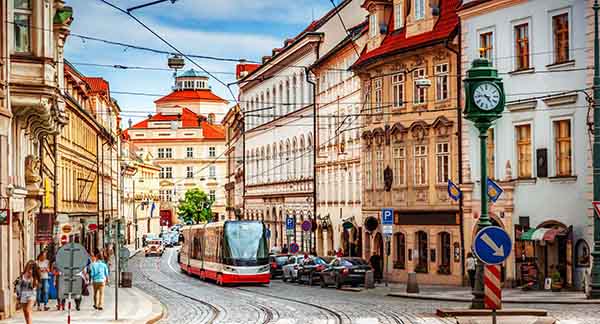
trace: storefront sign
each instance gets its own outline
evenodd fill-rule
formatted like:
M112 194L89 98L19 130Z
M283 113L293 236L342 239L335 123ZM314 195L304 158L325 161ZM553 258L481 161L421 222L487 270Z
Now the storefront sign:
M73 226L69 223L67 223L62 225L61 230L62 234L66 235L70 235L73 231Z

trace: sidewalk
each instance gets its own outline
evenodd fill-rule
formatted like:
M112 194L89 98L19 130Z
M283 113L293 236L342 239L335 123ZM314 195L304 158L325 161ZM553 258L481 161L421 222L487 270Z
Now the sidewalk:
M600 300L588 300L583 292L563 291L565 292L537 291L523 291L520 289L506 288L502 290L502 299L503 303L536 304L600 304ZM446 301L470 302L472 298L471 289L468 287L444 286L438 285L419 285L420 292L417 294L412 294L406 293L406 284L390 284L388 296L406 298ZM386 289L379 284L377 289Z

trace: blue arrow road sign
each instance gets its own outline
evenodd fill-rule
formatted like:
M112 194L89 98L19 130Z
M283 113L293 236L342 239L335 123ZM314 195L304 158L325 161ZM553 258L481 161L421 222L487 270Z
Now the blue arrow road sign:
M382 224L385 225L393 225L393 221L394 209L392 208L383 208L382 211Z
M477 257L483 262L490 265L499 264L506 260L510 254L512 249L512 242L507 232L502 228L495 226L488 226L479 231L475 237L473 245L473 250Z
M293 218L292 217L288 217L285 221L285 227L286 229L293 230L296 226L296 225Z

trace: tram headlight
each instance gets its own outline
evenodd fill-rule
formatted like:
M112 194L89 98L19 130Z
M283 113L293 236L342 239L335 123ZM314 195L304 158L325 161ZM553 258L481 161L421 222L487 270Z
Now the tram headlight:
M228 272L231 272L236 273L237 271L238 270L234 268L229 266L224 266L224 270Z

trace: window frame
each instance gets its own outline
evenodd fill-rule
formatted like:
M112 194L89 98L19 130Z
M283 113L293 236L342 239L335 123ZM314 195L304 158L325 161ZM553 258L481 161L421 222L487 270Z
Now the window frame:
M18 8L14 5L16 4L14 0L12 0L13 4L13 16L12 18L14 22L13 31L13 42L12 47L15 54L33 54L33 35L32 31L33 27L34 11L34 7L31 0L27 0L27 8ZM17 28L22 27L21 25L17 23L17 15L22 16L27 16L27 20L28 20L26 28L27 28L27 50L17 50Z
M451 165L451 143L448 141L441 141L436 143L436 182L439 184L443 184L447 183L449 179L451 179L452 174L451 173L452 170ZM440 178L440 172L447 173L447 179ZM447 159L445 167L440 161L442 159ZM440 151L440 147L444 148L442 147L446 146L447 150L445 151ZM440 168L447 168L447 170L443 170Z
M490 47L488 46L485 47L485 53L489 53L489 58L487 54L483 56L488 59L493 65L495 65L496 49L495 43L496 41L496 31L494 27L486 27L488 28L479 29L477 32L478 37L477 42L478 40L478 45L476 49L477 52L475 58L479 58L481 53L478 51L482 48L484 48L482 42L482 36L489 34L491 35Z
M412 73L413 85L413 106L420 106L427 105L427 100L428 95L427 91L428 87L418 87L416 83L418 79L427 78L427 72L426 67L420 67L415 69ZM423 91L423 101L416 99L421 97L421 95L420 91Z
M405 107L405 89L406 91L405 84L405 75L402 71L391 76L391 95L393 102L392 109L401 109ZM401 96L398 95L401 94Z
M374 164L375 169L374 174L375 172L376 188L377 189L383 189L384 187L384 177L383 173L385 161L385 156L383 147L379 148L375 151L375 166Z
M415 21L421 20L425 18L426 14L426 8L425 0L415 0L414 3L414 15Z
M552 159L553 173L554 177L570 177L575 176L575 172L574 168L575 158L574 150L575 150L574 142L573 117L571 116L564 116L560 117L556 117L551 119L551 128L552 150L551 148L552 155ZM556 123L562 122L567 121L569 122L570 160L569 158L570 167L569 174L559 174L559 167L557 141L556 127Z
M526 179L535 178L535 164L533 144L534 142L534 129L532 121L523 121L525 122L515 123L513 126L514 137L515 157L516 166L515 170L517 179ZM519 133L516 128L526 126L528 125L530 128L530 132L529 136L530 140L529 144L530 148L529 160L530 164L530 176L521 176L520 172L520 168L521 164L519 157Z
M186 179L192 179L194 176L194 167L192 166L186 166Z
M372 190L373 181L372 176L372 168L373 152L371 148L367 148L365 152L364 168L365 172L365 186L367 190Z
M548 12L548 24L550 32L549 35L549 41L550 47L552 51L552 55L550 65L560 64L567 63L574 60L573 52L573 17L571 7L562 8ZM554 27L554 17L556 17L565 14L567 15L567 22L568 30L567 34L568 40L567 44L568 48L566 60L562 61L556 61L556 43Z
M394 19L394 29L396 30L400 29L405 26L404 25L404 8L403 3L401 0L393 5Z
M407 170L406 145L395 145L391 147L392 151L392 160L394 179L394 187L399 187L406 186L407 180ZM396 154L401 151L403 154ZM399 172L403 175L400 177ZM399 180L402 179L402 181Z
M209 179L216 179L216 166L212 165L210 165L209 168Z
M395 251L394 252L393 268L402 270L406 269L407 250L406 249L406 235L402 232L397 232L393 234L394 246ZM402 240L399 239L402 238Z
M208 156L211 157L216 157L216 147L212 146L211 145L208 149Z
M383 113L383 79L384 78L381 77L374 79L374 85L373 90L374 94L375 106L374 113L379 114Z
M414 182L415 186L425 186L429 184L428 177L428 145L424 143L413 144L414 173ZM418 181L421 178L417 176L418 166L421 164L420 161L421 158L424 165L423 167L424 173L424 182ZM424 153L417 154L417 147L424 147Z
M525 18L511 22L512 52L514 58L513 63L513 71L520 71L532 69L534 66L533 58L531 54L533 50L532 45L533 47L532 38L532 25L531 18ZM519 57L517 46L517 34L516 29L522 25L527 25L527 60L528 64L526 68L519 65L518 61Z
M369 35L372 39L372 37L376 37L379 33L378 29L378 20L377 13L375 12L369 14Z
M193 157L194 159L194 154L193 154L194 152L193 147L186 147L186 158L192 159Z
M450 89L450 82L449 73L450 67L449 62L444 62L442 63L435 64L434 68L435 90L435 97L437 102L445 101L449 99ZM440 79L445 80L443 84L445 87L445 96L440 96L440 91L439 87ZM445 66L445 71L437 71L440 69ZM441 93L443 94L444 92L442 89Z

